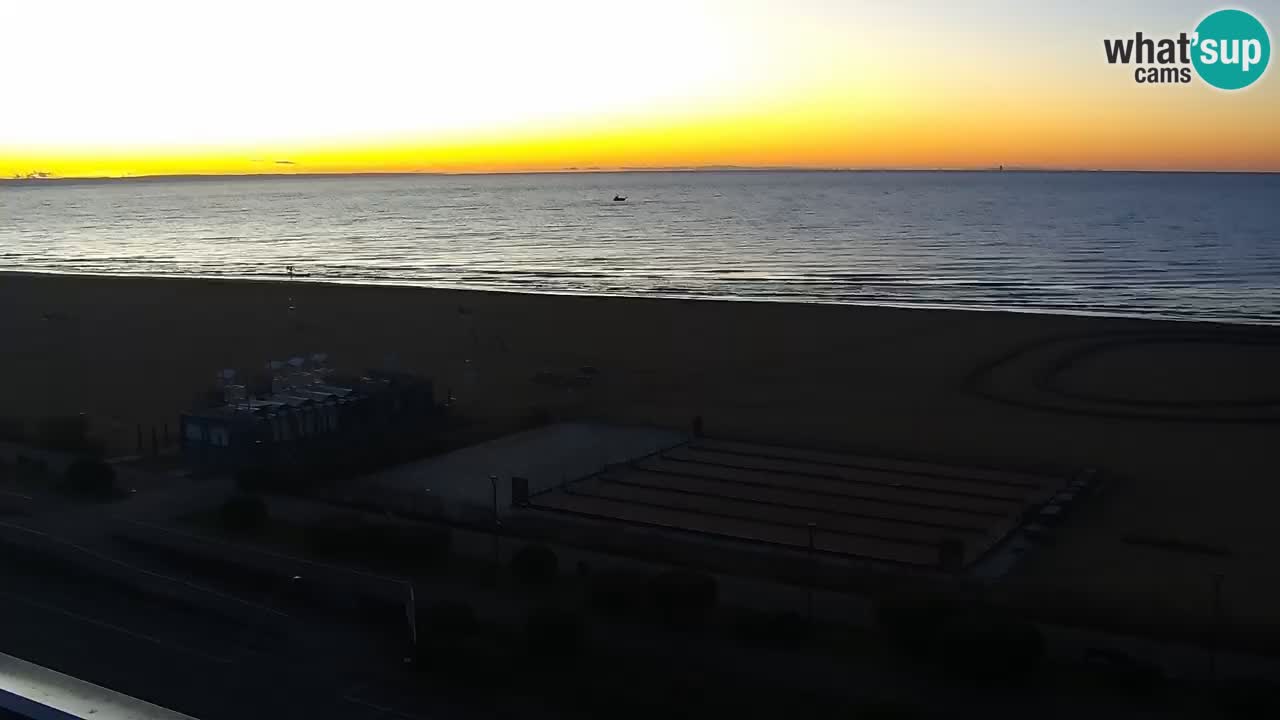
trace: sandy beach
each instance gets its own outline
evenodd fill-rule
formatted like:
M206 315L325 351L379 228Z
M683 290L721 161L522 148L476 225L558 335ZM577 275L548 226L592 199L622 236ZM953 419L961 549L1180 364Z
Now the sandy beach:
M1235 620L1272 621L1280 604L1280 580L1267 550L1280 540L1272 513L1280 491L1272 482L1280 402L1280 328L1027 314L784 304L536 295L305 283L0 274L0 367L6 379L0 417L36 417L87 411L119 452L131 451L136 425L171 425L220 368L258 369L267 359L324 351L340 366L393 365L434 376L439 394L452 390L464 412L496 423L537 412L684 428L699 414L709 434L820 448L862 450L1005 467L1054 468L1097 466L1115 478L1015 580L1054 590L1062 601L1101 602L1137 613L1209 619L1212 575L1222 572L1226 615ZM534 380L538 374L575 374L586 365L599 371L592 387L573 390Z

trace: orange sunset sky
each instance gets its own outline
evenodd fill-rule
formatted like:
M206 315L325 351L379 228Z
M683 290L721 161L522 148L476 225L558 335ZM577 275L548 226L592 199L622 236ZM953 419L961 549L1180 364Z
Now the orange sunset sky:
M1102 39L1187 32L1217 4L1189 2L958 2L653 0L642 3L557 0L534 2L272 2L86 2L0 3L0 46L5 49L0 107L0 178L39 172L64 177L197 173L498 171L710 166L949 168L1012 167L1280 171L1280 84L1274 68L1247 90L1223 93L1200 83L1148 86L1134 83L1132 67L1107 65ZM1243 5L1271 27L1280 15L1280 1Z

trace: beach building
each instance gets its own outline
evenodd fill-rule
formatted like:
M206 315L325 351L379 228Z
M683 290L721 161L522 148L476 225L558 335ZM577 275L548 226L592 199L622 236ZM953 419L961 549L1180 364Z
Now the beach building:
M392 467L344 484L339 491L349 500L375 504L381 508L465 522L489 523L497 515L505 517L512 512L513 485L522 483L526 493L546 491L613 465L629 462L678 445L687 439L683 433L663 428L622 426L591 422L560 422L515 433L440 455Z
M185 459L197 466L229 470L255 465L301 462L317 450L344 443L355 444L383 430L422 421L437 412L431 380L407 373L373 370L356 375L344 375L327 366L323 355L268 363L263 377L240 384L230 370L219 374L220 389L206 405L181 415L180 438Z

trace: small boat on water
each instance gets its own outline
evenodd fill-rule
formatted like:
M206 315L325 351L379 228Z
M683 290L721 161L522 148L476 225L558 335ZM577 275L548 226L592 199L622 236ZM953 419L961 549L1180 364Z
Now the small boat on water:
M616 195L612 198L614 202L624 202L628 199L627 198L623 196Z

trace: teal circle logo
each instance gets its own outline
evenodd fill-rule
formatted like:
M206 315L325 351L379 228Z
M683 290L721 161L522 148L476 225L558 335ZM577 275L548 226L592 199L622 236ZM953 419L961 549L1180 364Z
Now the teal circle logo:
M1270 40L1266 29L1260 21L1248 12L1233 9L1215 11L1203 19L1197 27L1192 61L1197 72L1206 83L1223 90L1238 90L1249 86L1259 79L1266 70L1270 56Z

